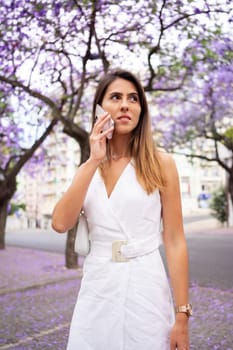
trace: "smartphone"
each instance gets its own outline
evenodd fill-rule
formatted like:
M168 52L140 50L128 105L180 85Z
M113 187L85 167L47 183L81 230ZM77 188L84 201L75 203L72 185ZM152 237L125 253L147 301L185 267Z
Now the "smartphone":
M107 113L98 103L96 106L96 110L95 112L96 118L98 118L103 115ZM111 119L104 125L103 130L104 131L108 129L114 125L114 121ZM113 132L111 131L112 132L108 133L106 137L109 139L113 138L112 137Z

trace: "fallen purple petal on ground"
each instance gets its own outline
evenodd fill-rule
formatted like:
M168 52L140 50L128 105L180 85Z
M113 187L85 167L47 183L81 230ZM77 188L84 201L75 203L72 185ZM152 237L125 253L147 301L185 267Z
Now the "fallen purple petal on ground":
M64 268L63 263L64 258L62 254L43 252L20 248L10 247L5 251L1 252L1 272L0 302L1 306L0 317L0 347L9 344L13 344L7 349L12 350L65 350L66 346L71 318L80 285L81 269L71 270ZM193 280L190 290L190 298L194 307L194 315L190 320L190 331L191 345L190 350L232 350L233 338L232 330L233 308L233 290L224 290L208 287L201 287Z

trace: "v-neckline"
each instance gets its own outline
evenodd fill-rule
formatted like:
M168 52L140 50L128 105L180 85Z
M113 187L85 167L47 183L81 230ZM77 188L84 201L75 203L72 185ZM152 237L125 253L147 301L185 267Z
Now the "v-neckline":
M127 169L131 163L132 161L131 157L130 159L123 168L113 187L111 192L108 194L107 190L106 185L102 176L101 175L100 170L98 170L98 174L101 180L104 191L107 199L110 200L122 178Z

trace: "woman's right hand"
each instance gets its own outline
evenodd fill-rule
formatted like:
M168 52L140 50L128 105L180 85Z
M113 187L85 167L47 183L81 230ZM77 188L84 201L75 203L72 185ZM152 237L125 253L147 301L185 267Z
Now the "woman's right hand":
M113 125L109 128L103 131L105 124L111 119L111 115L109 114L104 114L96 120L90 136L90 159L100 162L101 162L105 159L106 155L106 145L107 135L111 132L113 131L114 127Z

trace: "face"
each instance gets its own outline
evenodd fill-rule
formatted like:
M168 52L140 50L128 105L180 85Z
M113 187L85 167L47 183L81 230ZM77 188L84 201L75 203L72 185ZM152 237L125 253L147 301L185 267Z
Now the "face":
M103 109L109 113L114 121L114 133L125 134L131 133L137 125L139 120L141 109L139 98L136 87L135 88L134 84L127 80L119 78L116 78L108 87L105 94L103 99L102 104Z

